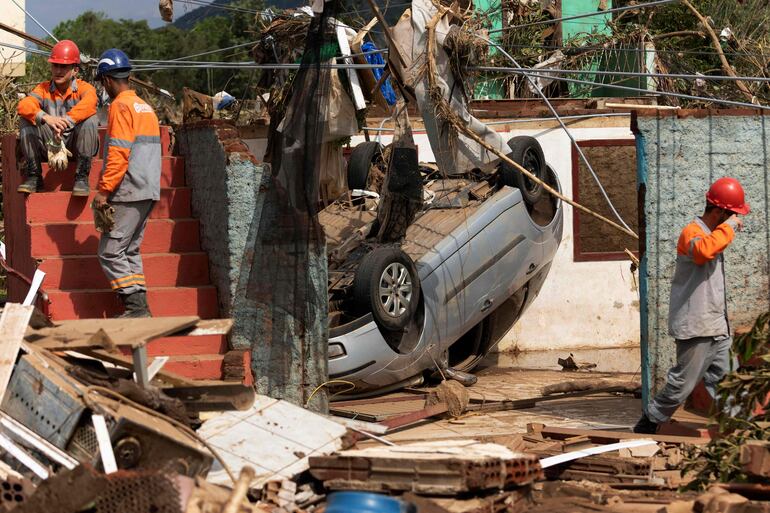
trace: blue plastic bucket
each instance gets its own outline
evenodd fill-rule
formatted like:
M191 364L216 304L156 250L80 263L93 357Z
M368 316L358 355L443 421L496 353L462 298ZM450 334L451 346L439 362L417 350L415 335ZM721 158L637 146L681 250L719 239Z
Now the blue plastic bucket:
M384 495L366 492L345 491L347 492L336 492L329 495L326 508L324 513L416 513L416 509L414 505L392 497Z

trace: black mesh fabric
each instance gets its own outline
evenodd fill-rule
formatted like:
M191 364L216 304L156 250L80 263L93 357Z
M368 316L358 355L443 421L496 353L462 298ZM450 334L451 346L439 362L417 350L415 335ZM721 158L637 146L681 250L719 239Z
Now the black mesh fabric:
M258 328L252 347L252 368L258 392L304 405L312 394L327 378L327 322L328 310L326 261L323 229L318 222L319 182L325 119L333 105L328 105L332 74L338 71L320 64L330 63L338 52L334 18L338 3L325 1L323 13L316 14L309 26L301 67L295 75L282 120L271 119L269 154L266 160L270 162L269 179L263 181L258 228L255 239L254 253L246 291L247 297L255 301ZM327 409L326 395L322 389L314 395L310 407L320 410Z

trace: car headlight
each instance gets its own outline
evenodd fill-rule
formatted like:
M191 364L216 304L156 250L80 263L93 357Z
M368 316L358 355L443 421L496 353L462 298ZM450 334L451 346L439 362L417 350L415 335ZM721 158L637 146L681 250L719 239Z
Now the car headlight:
M331 359L338 358L346 355L345 349L343 345L339 343L334 343L330 344L329 343L328 356Z

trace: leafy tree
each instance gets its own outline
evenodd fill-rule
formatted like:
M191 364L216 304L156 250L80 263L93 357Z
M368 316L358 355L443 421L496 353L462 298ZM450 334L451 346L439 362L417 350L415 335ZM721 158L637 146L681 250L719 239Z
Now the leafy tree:
M170 25L157 29L151 29L145 20L111 20L104 13L89 11L72 20L60 23L52 32L60 39L71 39L76 42L83 53L96 58L107 48L121 48L136 62L148 63L155 60L169 60L255 41L258 30L256 16L250 13L219 10L216 15L204 18L187 30ZM248 97L253 71L249 70L188 68L147 71L137 71L137 76L151 81L177 95L186 87L212 95L224 89L237 97ZM223 61L236 62L251 61L250 46L244 46L233 50L195 57L194 61L219 62ZM44 57L34 57L29 60L28 80L46 79L49 67ZM251 10L261 10L262 3L239 1L229 5L246 7ZM86 71L86 78L93 78Z

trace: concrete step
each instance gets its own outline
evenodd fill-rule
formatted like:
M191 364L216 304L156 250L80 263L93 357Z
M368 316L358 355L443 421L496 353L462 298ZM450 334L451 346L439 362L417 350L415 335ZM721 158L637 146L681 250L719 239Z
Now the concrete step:
M158 317L196 315L205 319L216 318L218 314L218 301L215 287L211 286L195 287L149 287L147 295L149 304L153 315ZM49 311L54 320L90 318L103 318L112 317L122 313L123 308L116 294L109 290L96 289L86 290L46 290L50 302Z
M63 171L51 171L47 163L42 164L44 183L44 190L47 192L64 191L71 191L73 186L76 167L76 161L72 160L67 168ZM175 157L167 156L162 158L161 163L161 187L180 187L185 185L184 163L184 159L180 157ZM91 188L95 189L99 180L103 165L103 160L99 158L93 158L91 169L89 176L89 183Z
M166 253L142 255L144 271L148 285L153 287L196 286L209 285L208 259L205 252L196 252L192 253ZM109 283L95 255L83 256L53 257L43 260L37 267L47 274L43 284L43 289L110 289Z
M165 125L161 125L160 128L161 143L162 155L165 156L170 154L171 149L171 131L170 126ZM99 142L99 150L97 154L99 156L103 155L106 135L106 126L102 126L98 128Z
M70 223L35 223L27 226L30 235L31 257L43 259L50 257L82 255L96 255L100 236L93 224L88 222L72 222ZM199 238L199 223L197 219L149 219L141 247L142 253L184 253L197 252L201 250Z
M70 192L61 191L32 194L26 199L27 222L34 223L93 222L93 212L90 205L95 194L94 190L89 197L73 197ZM186 187L161 189L160 199L156 204L151 214L151 219L182 219L191 217L191 189Z

